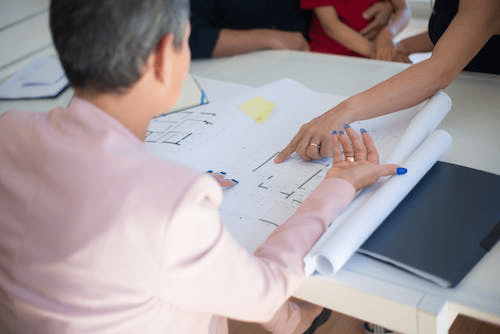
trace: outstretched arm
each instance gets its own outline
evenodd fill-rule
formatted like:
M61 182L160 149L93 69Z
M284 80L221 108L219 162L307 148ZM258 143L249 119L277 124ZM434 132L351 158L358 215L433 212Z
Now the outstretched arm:
M496 0L483 0L480 7L475 0L461 0L458 12L446 31L436 44L431 57L427 60L412 66L372 88L360 94L353 97L342 107L345 120L349 122L355 120L371 118L413 106L432 96L440 89L447 87L458 75L494 34L500 33L500 3Z
M346 100L310 122L303 125L299 132L278 156L276 162L284 161L290 154L296 151L298 155L307 160L316 157L308 155L306 151L297 148L306 147L313 138L321 138L321 141L330 139L332 130L341 128L344 124L359 120L368 119L410 107L423 101L451 83L492 36L500 33L500 5L497 0L482 0L479 6L476 0L461 0L458 13L436 45L430 58L409 67L400 73L361 93ZM321 156L327 156L328 152L321 152ZM301 145L305 141L307 145Z

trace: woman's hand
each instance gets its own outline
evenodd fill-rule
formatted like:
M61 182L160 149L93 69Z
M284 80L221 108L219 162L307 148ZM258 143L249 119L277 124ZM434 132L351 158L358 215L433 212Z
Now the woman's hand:
M274 161L278 163L285 161L295 151L304 161L316 160L325 157L333 157L333 137L332 132L343 128L347 121L335 107L327 112L302 125L299 131L292 140L278 155Z
M363 128L361 131L361 138L354 129L347 127L344 132L332 136L333 150L333 166L329 169L325 178L338 178L343 179L351 183L356 190L360 190L374 183L381 177L396 174L402 174L406 173L406 169L397 167L397 165L391 164L380 165L378 153L372 138Z
M236 179L228 179L227 176L226 172L220 171L222 172L214 172L210 170L206 172L214 177L214 178L221 187L224 190L232 187L239 183Z
M392 37L387 31L383 31L377 35L374 41L375 53L373 59L388 61L392 61L396 58L397 51L396 47L392 39Z
M378 35L382 28L386 26L393 12L393 8L390 1L385 1L381 2L378 2L373 5L363 12L362 15L365 20L372 20L367 26L360 31L363 36L368 39L374 39Z
M396 47L395 51L396 51L393 57L393 61L408 63L412 63L409 57L411 53L411 51L407 48L405 44L400 42Z

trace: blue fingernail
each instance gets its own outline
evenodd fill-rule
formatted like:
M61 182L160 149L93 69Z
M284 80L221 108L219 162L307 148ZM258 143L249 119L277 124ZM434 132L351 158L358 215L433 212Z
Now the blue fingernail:
M220 171L220 174L224 175L228 174L226 172L222 171Z
M333 135L336 135L337 133L336 129L335 131L334 129L332 132Z
M213 171L212 170L208 170L207 173L213 173Z
M345 125L344 123L344 127L345 129L350 128L350 125L346 123Z
M363 128L361 128L360 131L361 134L367 133L367 131Z
M344 133L344 131L340 130L338 131L339 135L343 135Z
M239 183L240 182L235 179L230 179L235 183Z
M403 175L407 173L407 169L402 167L398 167L396 171L397 175Z

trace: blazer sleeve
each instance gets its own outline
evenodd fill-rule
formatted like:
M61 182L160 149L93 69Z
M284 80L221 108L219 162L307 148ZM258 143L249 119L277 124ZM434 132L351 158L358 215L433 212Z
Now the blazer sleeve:
M189 40L191 51L192 59L203 58L207 58L211 57L219 36L220 28L216 26L217 17L214 10L215 4L215 0L191 0L191 34Z
M209 312L246 321L268 321L279 308L305 280L304 265L303 258L326 230L327 226L352 199L355 193L354 188L348 182L338 179L324 180L289 219L274 230L264 243L252 254L237 243L220 222L218 208L222 199L222 194L215 182L207 177L202 177L190 190L183 199L169 226L165 246L164 284L162 288L162 298L179 307L196 312Z

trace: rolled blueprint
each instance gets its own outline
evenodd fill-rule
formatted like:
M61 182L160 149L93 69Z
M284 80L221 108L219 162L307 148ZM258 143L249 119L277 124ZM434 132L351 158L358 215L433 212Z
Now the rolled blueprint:
M401 165L408 169L408 173L402 176L393 176L360 193L347 209L334 221L330 227L305 258L305 270L308 275L315 273L327 275L334 273L340 269L410 191L433 165L451 144L452 140L450 135L443 130L435 130Z
M447 114L451 107L452 102L449 96L443 92L439 92L426 102L426 105L414 116L400 140L384 163L391 163L400 164L414 151L419 144L433 132L442 121Z

